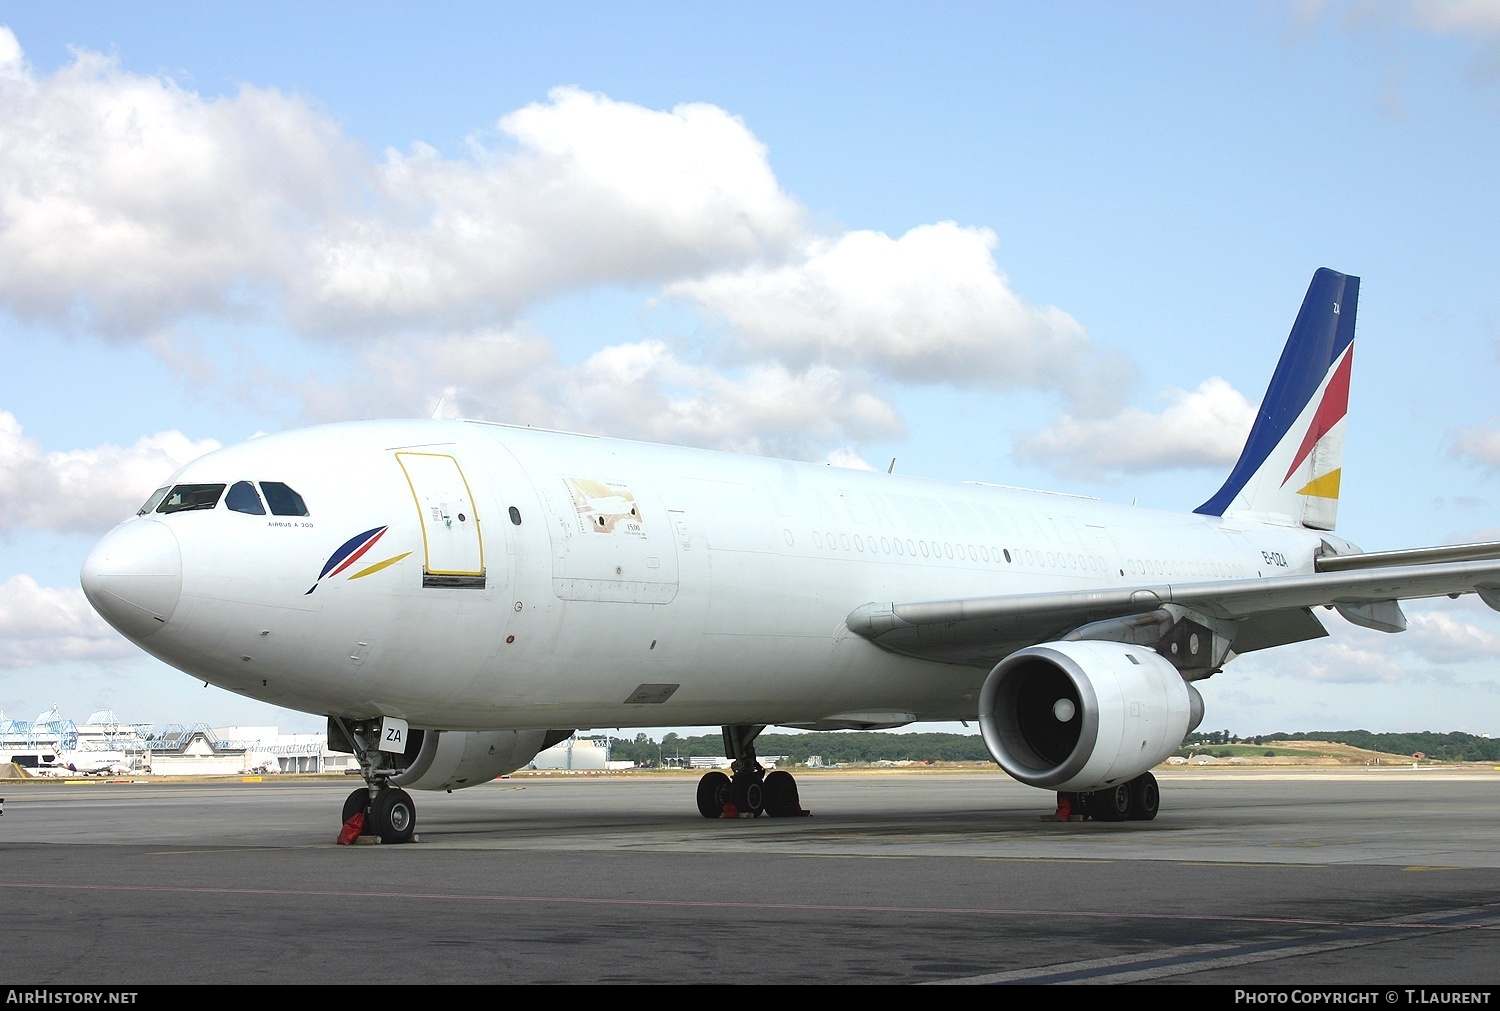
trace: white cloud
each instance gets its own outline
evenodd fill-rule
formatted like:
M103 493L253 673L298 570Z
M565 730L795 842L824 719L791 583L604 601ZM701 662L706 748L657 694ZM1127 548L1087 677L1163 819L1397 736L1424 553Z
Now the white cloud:
M0 530L42 529L65 532L100 533L130 515L161 482L185 463L220 446L212 440L193 441L175 430L141 438L128 448L108 444L90 449L44 452L36 441L25 436L15 416L0 410Z
M81 590L76 588L42 588L30 575L18 574L0 585L0 669L26 668L64 661L110 659L135 655L136 648L106 624L89 605Z
M1500 470L1500 430L1492 427L1465 427L1454 430L1450 451L1455 457L1464 458L1485 468Z
M1224 379L1212 376L1191 393L1174 387L1163 391L1159 398L1167 403L1159 414L1129 406L1112 417L1085 420L1065 413L1046 428L1021 435L1015 441L1016 455L1064 473L1094 477L1105 475L1197 467L1226 467L1236 460L1255 418L1255 408Z
M824 461L832 466L858 470L873 471L875 468L850 447L839 447L826 454Z
M1429 662L1439 664L1460 663L1476 660L1493 661L1500 657L1500 634L1490 629L1500 624L1500 617L1491 612L1486 615L1475 614L1475 622L1464 621L1454 616L1451 609L1409 614L1407 632L1402 633L1400 645Z
M1094 347L1082 325L1060 308L1030 305L1013 292L993 256L996 238L991 230L944 222L916 227L897 238L873 231L854 231L835 238L809 240L799 259L778 264L760 263L666 285L665 296L690 302L726 326L732 339L751 354L769 354L797 366L818 363L860 367L906 382L945 382L961 385L1062 390L1090 399L1117 380L1124 368ZM1111 379L1098 383L1101 371Z
M653 340L607 346L574 367L558 362L548 342L523 332L493 332L477 335L452 335L419 345L385 341L363 354L361 373L343 382L309 381L296 389L315 418L422 416L431 412L441 393L444 414L635 439L808 460L825 458L829 447L899 436L903 428L897 412L858 376L817 364L795 372L775 363L758 363L733 374L684 360L664 342ZM850 450L838 461L850 466L858 457Z
M382 327L506 318L551 291L603 281L658 281L783 254L800 235L804 210L779 188L762 144L739 119L712 105L695 103L660 112L571 88L557 88L546 103L535 103L501 118L498 125L505 143L493 148L473 139L468 159L449 160L420 143L405 153L390 150L376 172L372 213L332 224L314 243L307 283L298 287L302 314L333 324L360 323Z
M795 370L770 360L727 370L687 359L665 341L653 339L608 345L575 364L561 361L553 344L523 324L514 328L368 341L350 368L294 379L258 363L217 379L221 386L252 389L262 402L271 390L300 402L306 420L316 422L369 418L430 416L436 407L444 417L463 417L607 436L869 468L856 448L864 442L901 437L905 430L898 412L863 373L814 364Z
M1410 16L1414 23L1421 27L1439 34L1457 33L1484 37L1500 34L1500 5L1491 0L1410 0Z
M660 281L784 253L801 234L803 208L780 189L761 143L741 121L711 104L686 104L663 112L566 87L499 120L496 144L473 139L464 158L446 158L421 142L376 160L303 99L246 85L232 96L209 100L163 76L126 73L114 58L83 51L53 75L34 75L12 31L0 25L0 304L20 315L137 337L192 312L287 316L318 329L379 328L503 320L559 289L608 282Z
M1348 642L1332 638L1307 645L1296 651L1289 651L1280 656L1279 672L1288 676L1319 682L1360 684L1373 683L1395 683L1407 680L1410 675L1405 666L1397 662L1381 651L1360 648Z
M0 260L0 303L25 317L66 320L111 331L138 331L183 312L245 309L264 293L262 287L296 271L295 241L299 232L337 207L354 149L331 123L300 100L269 89L243 88L234 97L208 100L161 77L125 73L111 57L79 51L73 63L44 78L33 76L10 29L0 26Z

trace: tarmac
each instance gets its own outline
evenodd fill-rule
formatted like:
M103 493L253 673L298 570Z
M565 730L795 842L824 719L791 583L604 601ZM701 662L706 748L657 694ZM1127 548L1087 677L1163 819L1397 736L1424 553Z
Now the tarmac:
M695 774L517 776L453 794L416 794L418 843L337 847L339 808L358 779L290 776L190 782L30 781L0 785L0 916L10 929L0 952L0 985L118 986L182 983L1208 983L1237 985L1492 985L1500 982L1500 771L1490 766L1391 768L1178 768L1159 770L1163 809L1152 823L1049 822L1053 795L1017 784L997 771L829 771L797 774L807 818L702 819L693 804Z

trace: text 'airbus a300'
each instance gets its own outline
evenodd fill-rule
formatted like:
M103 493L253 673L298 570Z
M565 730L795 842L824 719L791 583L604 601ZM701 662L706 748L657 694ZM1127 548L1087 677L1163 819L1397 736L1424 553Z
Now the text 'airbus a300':
M1193 513L1171 514L1055 495L464 421L425 420L338 424L271 436L211 453L187 465L93 549L82 570L83 589L99 614L148 653L202 680L272 704L328 716L330 746L357 754L366 781L344 808L387 842L411 839L416 815L408 789L453 790L518 769L579 727L720 725L734 776L710 771L697 787L701 813L799 814L796 781L757 763L753 741L767 724L826 731L978 718L989 753L1015 779L1059 793L1060 804L1102 820L1155 817L1159 793L1150 770L1173 752L1204 715L1195 682L1217 672L1236 655L1326 635L1311 607L1330 605L1355 624L1393 633L1406 627L1399 599L1475 593L1500 610L1500 543L1366 553L1334 535L1359 279L1322 268L1314 276L1243 452L1224 486Z

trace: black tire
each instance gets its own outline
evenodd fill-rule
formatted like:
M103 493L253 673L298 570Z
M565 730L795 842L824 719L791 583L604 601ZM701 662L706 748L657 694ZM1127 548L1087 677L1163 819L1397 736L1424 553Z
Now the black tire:
M341 825L346 823L356 813L365 814L368 825L369 788L361 787L351 793L344 803L341 819Z
M722 815L724 804L730 800L730 778L723 773L715 771L707 773L700 779L697 789L697 804L699 812L706 818L717 818Z
M1154 775L1147 772L1129 782L1131 805L1129 815L1130 819L1148 821L1154 819L1158 813L1160 800L1159 787Z
M800 811L799 794L795 779L790 773L778 770L768 774L763 782L764 809L766 814L772 817L788 817L796 815Z
M1094 791L1089 803L1089 814L1098 821L1116 822L1123 821L1131 816L1132 796L1129 784L1123 784Z
M731 780L731 799L741 814L748 813L755 817L761 816L765 808L765 793L762 779L756 776L748 775Z
M380 837L382 843L393 844L410 842L414 835L416 822L414 802L408 793L396 788L387 788L380 791L371 805L368 821L369 833Z

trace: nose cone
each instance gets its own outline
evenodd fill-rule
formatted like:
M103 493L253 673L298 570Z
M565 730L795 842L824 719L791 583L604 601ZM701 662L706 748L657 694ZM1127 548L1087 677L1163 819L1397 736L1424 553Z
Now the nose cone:
M138 640L153 634L165 625L179 602L182 585L182 558L177 538L166 525L151 519L137 519L122 524L106 534L86 559L81 572L82 587L90 603L107 622L127 637Z

